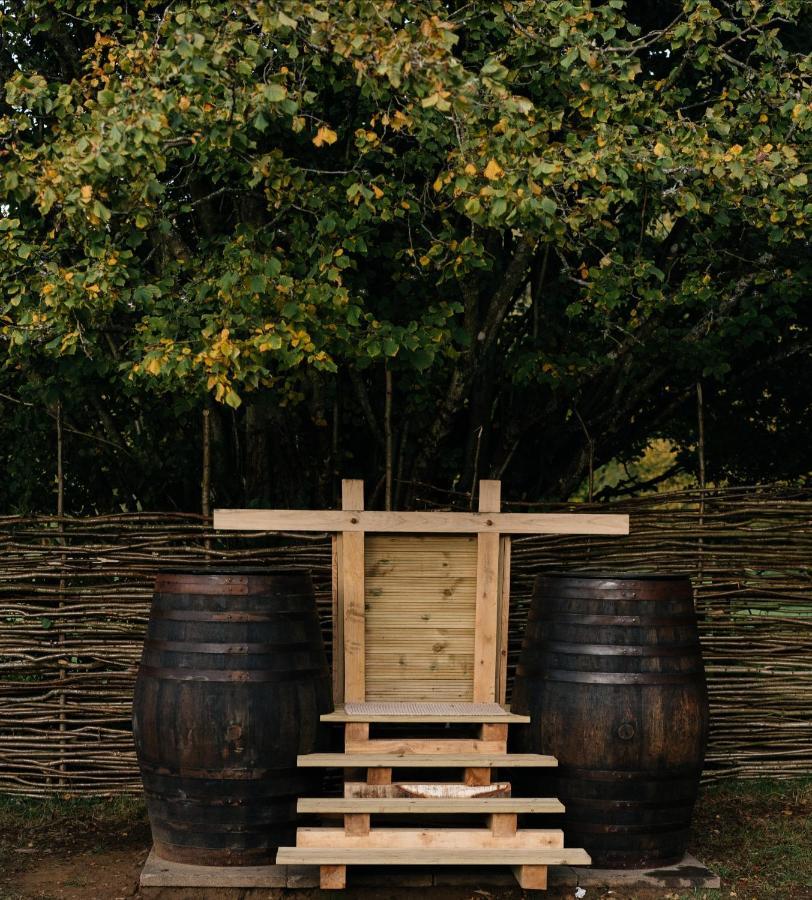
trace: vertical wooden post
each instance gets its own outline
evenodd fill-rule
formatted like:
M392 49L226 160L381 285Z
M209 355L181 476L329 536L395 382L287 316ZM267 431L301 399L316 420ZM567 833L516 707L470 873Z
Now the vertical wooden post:
M342 532L339 577L343 586L344 696L345 702L363 702L365 698L365 647L364 532ZM359 511L364 509L363 480L342 480L342 510Z
M499 577L500 535L496 533L480 533L477 537L477 560L474 652L473 702L491 702L495 700L496 692ZM479 512L499 512L501 503L501 482L493 480L481 480L479 486Z

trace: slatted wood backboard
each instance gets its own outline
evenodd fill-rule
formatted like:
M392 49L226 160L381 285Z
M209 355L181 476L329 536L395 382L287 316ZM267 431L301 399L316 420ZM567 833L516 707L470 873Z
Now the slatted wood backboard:
M365 629L366 697L367 701L452 701L469 702L473 700L474 632L475 625L477 541L472 535L396 535L370 534L365 541Z

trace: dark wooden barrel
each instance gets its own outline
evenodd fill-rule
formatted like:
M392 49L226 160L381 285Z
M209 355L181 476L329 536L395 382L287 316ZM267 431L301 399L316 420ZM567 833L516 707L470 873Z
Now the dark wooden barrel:
M553 791L567 807L562 821L568 846L582 846L591 854L595 867L628 868L668 865L684 856L704 755L708 726L706 686L691 585L688 577L670 576L544 575L537 577L512 698L512 711L531 715L531 725L517 730L515 748L557 756L560 766L523 788Z
M249 865L274 863L277 848L295 841L297 797L319 790L318 779L296 767L296 755L325 748L325 729L318 717L332 708L330 681L311 579L308 573L246 569L197 572L169 571L158 575L134 698L134 737L157 856L165 859L202 865Z

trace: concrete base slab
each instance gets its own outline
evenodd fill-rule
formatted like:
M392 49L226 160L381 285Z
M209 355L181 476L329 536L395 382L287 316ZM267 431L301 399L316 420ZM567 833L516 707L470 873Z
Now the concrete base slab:
M317 866L286 866L282 865L235 867L201 866L177 863L161 859L152 850L149 855L140 876L140 887L145 888L253 888L306 889L319 887L319 871ZM686 855L680 863L670 866L644 870L615 870L565 866L550 867L548 873L550 887L660 888L673 889L678 888L711 889L720 887L720 879L691 855ZM466 868L454 867L377 867L355 866L349 868L349 880L353 886L422 887L439 886L506 887L516 884L509 867Z
M601 869L589 867L550 867L549 872L549 885L554 886L569 886L619 888L716 889L720 888L720 878L689 853L680 862L672 865L650 869Z

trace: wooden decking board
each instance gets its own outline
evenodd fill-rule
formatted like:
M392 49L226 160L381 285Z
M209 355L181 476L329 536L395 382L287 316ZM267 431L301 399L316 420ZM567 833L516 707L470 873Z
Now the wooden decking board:
M557 760L551 756L535 754L481 754L477 753L463 754L414 754L402 755L371 753L317 753L299 756L296 763L301 767L371 768L454 768L458 767L495 768L501 767L520 768L548 767L557 766Z
M338 723L359 722L419 724L440 723L492 723L525 724L530 723L530 717L513 713L497 703L368 702L370 703L348 703L332 712L321 716L321 721Z
M486 850L497 849L517 850L562 849L564 845L563 831L559 829L520 829L508 834L499 834L488 828L373 828L365 833L353 833L337 827L301 828L297 830L296 847L303 849L319 848L331 851L347 849L403 850L428 848L445 851L482 849Z
M392 797L388 798L299 798L298 803L298 813L325 813L348 814L352 813L379 814L421 813L426 814L446 813L450 814L469 813L563 813L566 809L557 798L516 798L512 797L482 798L451 798L447 799L427 798Z
M277 864L360 865L488 865L589 865L591 860L587 852L579 848L494 848L460 849L448 850L431 848L379 849L343 848L339 849L283 847L278 850Z

